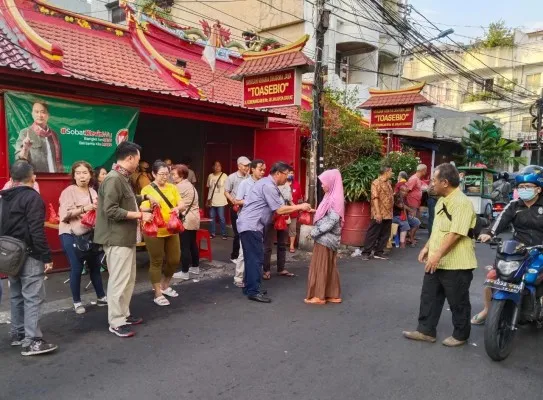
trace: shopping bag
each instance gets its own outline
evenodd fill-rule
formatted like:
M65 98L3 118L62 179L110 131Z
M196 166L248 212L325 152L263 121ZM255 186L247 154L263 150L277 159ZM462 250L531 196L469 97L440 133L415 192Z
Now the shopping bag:
M301 225L312 225L312 214L306 211L302 211L299 215L298 220Z
M162 228L166 227L166 223L162 215L161 209L159 205L155 205L152 210L153 216L153 220L158 228Z
M53 203L49 203L48 209L49 211L49 217L47 221L52 224L59 224L60 220L60 219L52 204Z
M82 216L81 220L81 224L90 228L94 227L96 223L96 211L94 210L90 210Z
M274 226L275 230L280 231L287 230L288 226L287 221L288 215L282 215L274 214Z
M143 235L146 236L152 237L156 237L158 233L158 227L154 219L150 222L143 223L142 230Z
M167 225L167 229L170 234L177 234L184 231L184 227L177 213L173 211L170 214L170 218Z

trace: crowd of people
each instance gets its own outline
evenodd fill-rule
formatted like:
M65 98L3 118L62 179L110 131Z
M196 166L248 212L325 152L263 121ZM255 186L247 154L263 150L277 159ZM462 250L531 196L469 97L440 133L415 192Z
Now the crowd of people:
M70 266L70 286L75 312L82 315L87 311L81 300L81 274L87 270L96 294L96 305L108 307L109 331L120 337L132 337L135 333L132 326L142 323L143 319L130 313L130 303L136 281L136 244L143 240L149 256L149 279L154 293L153 300L157 306L166 306L179 295L171 286L172 277L188 281L190 274L199 275L199 250L196 238L201 222L199 198L194 171L184 164L175 165L169 160L158 160L152 165L140 159L141 146L123 141L116 150L116 162L109 173L103 166L95 168L85 161L74 162L71 169L71 184L62 191L59 200L59 237ZM315 212L303 199L301 185L294 180L293 167L282 162L274 163L267 177L265 161L258 159L251 161L246 157L238 157L238 170L228 176L222 172L222 166L216 161L207 182L208 194L206 203L212 220L210 231L215 236L215 217L220 218L221 236L226 237L225 208L229 209L234 233L231 260L237 264L234 282L250 300L267 303L272 301L260 287L261 279L270 279L272 247L277 239L278 276L295 277L285 267L286 251L295 252L296 220L300 211ZM27 160L18 160L11 167L11 178L0 193L4 207L2 220L3 234L19 238L29 245L29 255L18 276L10 277L12 316L12 346L23 346L22 355L34 355L54 351L58 346L44 341L39 326L40 309L45 300L44 273L53 269L51 253L45 235L45 205L40 196L33 167ZM328 170L321 178L326 196L315 217L316 226L312 234L322 251L314 257L307 292L306 303L341 302L335 256L339 246L340 230L344 215L342 182L338 170L330 178ZM156 209L166 222L173 214L182 219L183 229L178 235L161 226L155 234L148 235L141 225L156 219ZM106 292L100 271L106 264L109 276ZM286 218L284 226L276 226L275 221L280 215ZM92 212L96 220L90 225L85 220Z
M149 256L149 279L157 306L167 306L180 294L170 285L173 278L185 280L200 273L197 235L201 222L200 206L195 174L188 165L159 160L150 165L140 159L142 148L133 142L122 142L116 150L116 162L108 173L104 167L94 168L84 160L74 163L71 169L72 184L62 191L59 201L59 236L70 265L70 287L76 314L85 314L80 291L82 270L86 266L96 294L96 305L108 307L108 331L122 338L135 336L134 326L142 323L144 319L131 313L130 305L136 281L136 244L143 240ZM275 162L268 171L263 159L250 160L243 156L237 159L237 171L227 176L216 161L206 183L208 191L206 202L212 221L210 231L214 237L217 217L221 227L221 236L226 237L225 208L230 212L234 237L230 258L236 264L234 283L249 300L268 304L273 300L261 285L263 280L271 279L271 254L277 241L277 277L295 277L286 267L286 251L295 251L297 218L304 212L313 216L311 235L314 241L304 302L313 305L336 304L342 302L337 256L345 217L345 204L341 173L337 170L328 170L318 176L325 195L315 211L306 203L300 186L294 179L293 167L283 162ZM430 342L436 342L436 329L445 300L449 301L454 331L442 344L453 347L463 345L469 338L471 325L485 323L491 291L485 290L485 308L471 319L469 289L477 263L473 242L477 220L472 204L462 191L460 174L452 164L442 164L435 169L429 187L423 182L428 168L421 163L410 178L402 171L393 190L391 183L392 169L384 165L371 187L371 221L362 252L363 259L388 259L385 246L391 237L392 224L398 225L399 247L415 246L423 191L428 191L429 199L435 200L431 217L436 228L420 251L418 261L425 265L417 330L402 332L407 339ZM35 355L54 351L58 346L44 341L39 322L41 307L45 299L44 274L53 268L52 258L45 234L45 205L40 196L33 167L27 161L18 160L11 167L11 179L0 193L2 204L1 234L24 240L28 247L28 255L18 275L9 277L11 296L11 345L22 346L22 355ZM517 239L527 244L542 241L543 230L537 222L542 207L540 175L543 170L517 177L519 198L509 203L494 226L478 238L485 242L513 223ZM182 221L183 228L178 234L159 226L156 234L151 234L141 226L156 220L157 216L166 221L175 216ZM101 268L107 264L109 278L106 292L102 281ZM92 211L97 218L92 226L84 220Z

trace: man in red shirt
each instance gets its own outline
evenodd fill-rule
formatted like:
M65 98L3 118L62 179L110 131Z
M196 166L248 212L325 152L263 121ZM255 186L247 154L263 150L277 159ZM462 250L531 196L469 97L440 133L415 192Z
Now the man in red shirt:
M422 197L422 189L423 183L422 179L427 173L427 167L423 164L418 164L416 173L412 175L409 179L407 183L407 187L409 191L406 198L408 206L412 208L419 209L421 205Z
M416 173L412 175L409 179L407 183L407 187L409 191L406 197L406 202L409 207L413 209L413 213L411 217L418 217L418 211L421 205L422 197L422 188L425 183L421 180L427 173L427 166L424 164L418 164ZM412 233L411 237L414 239L418 226ZM412 245L416 243L412 239L411 241Z

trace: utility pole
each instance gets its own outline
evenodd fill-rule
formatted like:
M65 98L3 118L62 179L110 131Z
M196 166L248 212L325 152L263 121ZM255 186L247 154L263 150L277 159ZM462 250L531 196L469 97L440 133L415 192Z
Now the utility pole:
M312 206L316 206L322 199L323 194L322 189L318 183L318 175L324 171L324 138L323 127L324 107L322 103L323 85L323 53L325 38L325 34L329 26L329 21L330 11L324 8L326 0L316 0L318 21L315 27L316 46L315 51L315 64L313 90L313 108L311 134L311 148L309 186L309 201Z
M541 165L541 154L542 140L541 136L542 132L543 108L543 90L542 88L540 98L534 103L530 109L530 113L533 117L532 124L532 128L536 130L536 135L537 157L537 165Z

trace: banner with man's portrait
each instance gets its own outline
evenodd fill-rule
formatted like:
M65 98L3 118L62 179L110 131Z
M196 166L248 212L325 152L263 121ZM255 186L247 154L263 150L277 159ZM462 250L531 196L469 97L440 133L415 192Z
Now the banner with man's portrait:
M114 152L120 142L133 139L138 121L139 112L138 108L110 105L98 105L45 96L19 92L7 92L3 95L5 99L5 114L8 136L10 164L19 159L27 159L34 167L36 173L69 173L72 164L76 161L83 160L88 162L94 167L103 166L109 169L114 161Z

